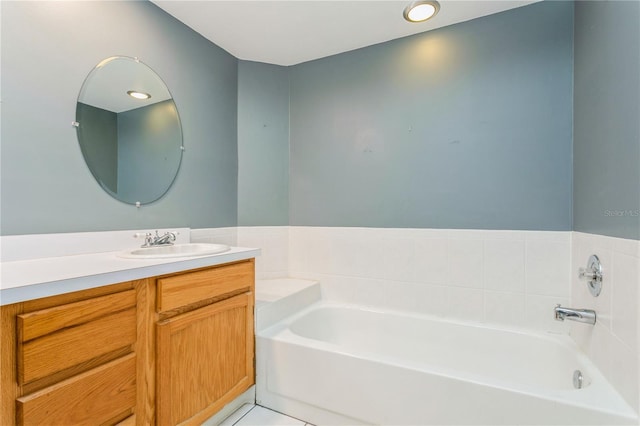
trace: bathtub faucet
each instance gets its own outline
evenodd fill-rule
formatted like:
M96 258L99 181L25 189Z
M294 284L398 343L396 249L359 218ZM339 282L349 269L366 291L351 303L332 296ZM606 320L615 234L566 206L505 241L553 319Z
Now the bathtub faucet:
M563 307L558 303L554 309L555 319L559 321L563 321L566 319L589 324L594 325L596 322L596 312L592 310L584 309L575 309Z

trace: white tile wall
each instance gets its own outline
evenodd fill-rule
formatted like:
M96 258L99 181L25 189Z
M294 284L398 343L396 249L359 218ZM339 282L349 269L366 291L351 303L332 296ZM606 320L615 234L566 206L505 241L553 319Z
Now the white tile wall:
M526 277L526 292L530 294L568 298L570 294L569 277L570 253L570 241L531 240L526 242L526 259L525 263Z
M237 239L237 227L225 227L223 228L206 228L192 229L190 233L190 241L194 243L207 243L224 244L232 246L238 246Z
M389 308L410 310L443 316L506 324L560 332L568 332L568 326L553 319L552 310L556 303L569 304L570 280L571 232L557 232L406 229L298 227L289 227L289 275L321 280L325 298Z
M573 253L572 258L572 278L571 303L576 307L594 309L597 313L597 323L595 327L586 327L582 324L574 323L571 328L571 334L581 347L598 366L605 376L627 401L631 406L640 412L640 378L639 374L640 354L639 336L640 330L640 316L638 312L640 304L640 242L636 241L575 232L572 238ZM585 267L590 254L596 254L602 262L604 278L601 295L595 298L589 293L586 282L578 279L577 272L579 267Z
M484 277L485 289L490 290L512 293L524 293L525 289L525 244L524 240L502 241L504 240L487 240L484 245Z
M268 279L288 276L289 260L289 231L287 226L275 226L271 227L237 227L237 245L243 247L256 247L262 249L262 253L256 260L256 279Z
M521 314L526 311L526 299L524 293L501 292L486 291L484 292L485 313L485 317L488 322L507 324L511 324L518 327L522 327L527 324L526 317Z

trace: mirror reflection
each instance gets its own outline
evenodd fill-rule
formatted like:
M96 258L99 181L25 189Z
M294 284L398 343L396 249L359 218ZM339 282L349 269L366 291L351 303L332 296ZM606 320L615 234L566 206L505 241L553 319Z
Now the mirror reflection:
M97 65L85 80L79 95L76 110L77 135L84 158L93 175L104 190L118 200L131 204L145 204L158 200L167 192L176 177L182 157L182 132L178 112L169 90L159 76L149 67L135 58L119 56L107 58Z

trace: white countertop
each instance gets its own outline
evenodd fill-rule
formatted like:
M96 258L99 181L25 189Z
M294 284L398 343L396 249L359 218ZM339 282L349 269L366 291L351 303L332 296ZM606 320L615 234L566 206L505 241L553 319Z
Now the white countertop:
M231 247L230 251L214 255L185 257L165 259L126 259L118 257L118 251L13 261L0 263L0 305L4 305L113 284L187 270L253 258L260 255L260 249L251 248Z

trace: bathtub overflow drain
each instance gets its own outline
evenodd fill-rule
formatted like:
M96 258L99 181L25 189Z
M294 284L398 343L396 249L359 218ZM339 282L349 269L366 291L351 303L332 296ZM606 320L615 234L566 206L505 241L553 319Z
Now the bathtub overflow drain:
M574 388L579 389L583 388L583 376L580 370L575 370L573 374L573 384Z

